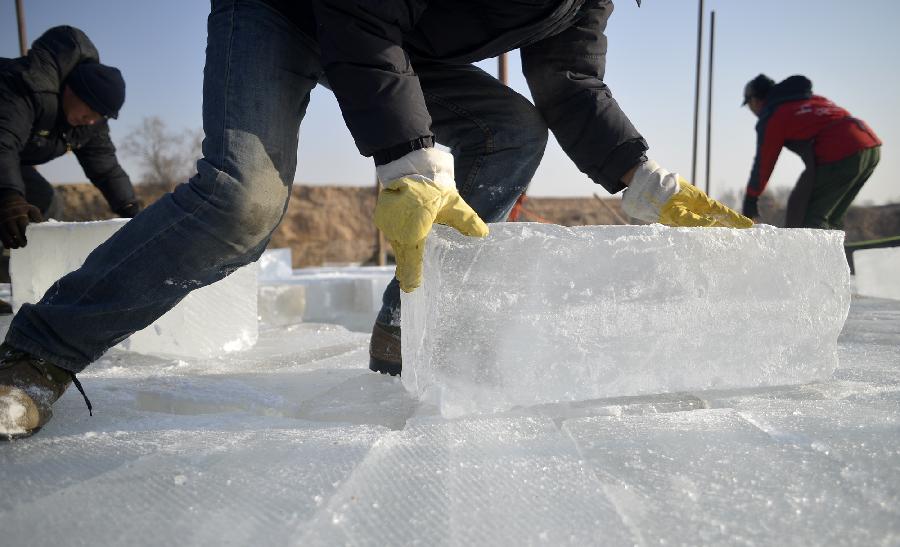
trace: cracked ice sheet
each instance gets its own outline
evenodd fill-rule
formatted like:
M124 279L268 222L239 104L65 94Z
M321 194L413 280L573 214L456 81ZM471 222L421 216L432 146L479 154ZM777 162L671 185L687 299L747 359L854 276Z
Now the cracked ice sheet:
M4 492L0 504L0 526L4 545L219 545L223 544L250 545L264 537L267 544L286 544L294 526L307 522L347 477L384 430L371 427L281 427L242 417L232 420L219 418L217 428L196 420L182 420L178 430L126 431L40 438L10 446L3 454L0 477Z
M634 545L634 538L609 503L600 484L582 462L573 444L545 417L492 417L446 422L439 418L418 420L403 431L387 434L378 441L367 457L299 538L299 545L343 544L362 545L521 545L543 543L550 545L572 544Z
M599 417L567 421L563 427L576 441L585 459L592 465L623 518L639 536L639 544L685 544L787 545L794 544L865 545L889 544L900 540L900 520L854 490L844 476L842 466L819 452L777 441L730 410L698 410L649 416Z
M732 407L745 419L783 444L815 452L837 464L841 479L846 482L848 490L871 501L883 510L893 513L895 521L900 523L900 430L900 417L896 411L900 406L900 391L868 393L850 393L842 399L781 399L762 396L708 396L710 406Z

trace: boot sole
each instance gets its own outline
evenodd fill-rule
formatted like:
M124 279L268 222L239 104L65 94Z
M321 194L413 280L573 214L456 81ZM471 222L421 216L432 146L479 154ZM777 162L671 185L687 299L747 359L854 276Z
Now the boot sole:
M371 371L378 372L382 374L388 374L392 376L397 376L401 374L402 367L402 363L392 362L370 357L370 361L369 368Z
M26 432L13 434L0 434L0 442L8 442L30 437L41 430L41 426L34 429Z

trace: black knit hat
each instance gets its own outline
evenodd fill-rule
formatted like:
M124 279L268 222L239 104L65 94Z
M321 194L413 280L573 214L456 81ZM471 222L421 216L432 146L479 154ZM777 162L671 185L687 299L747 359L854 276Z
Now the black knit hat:
M741 106L745 105L749 102L750 98L766 99L769 92L775 84L774 80L763 74L760 74L749 82L746 85L744 89L744 99Z
M118 69L98 63L80 63L70 74L66 81L76 95L95 111L107 118L117 118L120 109L124 103L125 95L125 83Z

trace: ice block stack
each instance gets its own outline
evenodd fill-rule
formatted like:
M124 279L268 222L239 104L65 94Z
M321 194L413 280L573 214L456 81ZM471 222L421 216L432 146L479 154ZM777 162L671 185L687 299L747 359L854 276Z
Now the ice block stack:
M566 227L525 223L491 224L491 235L482 240L464 237L450 229L436 225L427 243L422 288L403 296L403 385L422 398L438 404L445 416L507 409L519 405L710 388L794 384L829 378L837 364L836 342L850 307L849 272L843 249L843 232L759 227L747 230L666 228L662 225Z
M117 347L141 353L193 358L206 358L252 347L258 339L257 316L257 266L253 264L236 271L221 281L192 292L175 307L148 327L135 333ZM57 279L79 267L91 251L126 223L127 218L95 222L50 222L28 225L28 247L12 251L10 267L14 308L18 309L25 302L36 302Z

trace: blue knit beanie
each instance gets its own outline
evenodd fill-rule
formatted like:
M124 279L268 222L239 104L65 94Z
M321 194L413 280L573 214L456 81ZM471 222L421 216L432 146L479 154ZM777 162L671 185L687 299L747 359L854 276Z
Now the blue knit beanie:
M125 83L118 69L98 63L80 63L70 74L66 82L75 94L96 112L108 118L117 118L120 109L124 103L125 95Z

